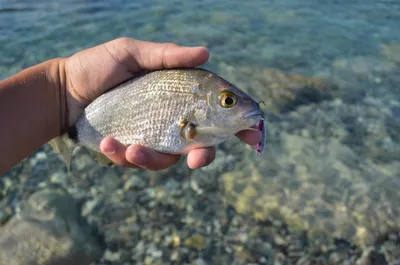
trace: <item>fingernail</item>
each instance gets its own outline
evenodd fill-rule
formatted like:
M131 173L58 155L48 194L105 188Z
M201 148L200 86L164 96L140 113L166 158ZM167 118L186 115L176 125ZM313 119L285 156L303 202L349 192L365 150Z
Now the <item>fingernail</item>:
M139 149L134 153L132 157L132 161L133 163L138 165L143 166L147 164L147 157L146 153L142 150Z
M114 146L110 145L106 145L104 148L103 152L106 154L110 155L115 153L116 152L116 148Z

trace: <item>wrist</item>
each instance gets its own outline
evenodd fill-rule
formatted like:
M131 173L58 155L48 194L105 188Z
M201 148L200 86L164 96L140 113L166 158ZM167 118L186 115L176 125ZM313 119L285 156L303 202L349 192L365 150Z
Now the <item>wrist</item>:
M19 162L22 159L53 138L63 133L67 129L65 118L67 112L65 103L66 99L65 94L65 72L63 69L63 61L66 59L56 58L28 68L4 80L0 81L0 127L5 129L0 131L0 146L2 146L2 152L0 152L0 172Z
M67 95L66 90L67 92L66 77L65 64L66 58L56 58L49 61L50 65L48 72L48 80L50 87L54 89L55 97L55 101L58 105L57 110L58 108L58 130L60 135L67 131L69 126L68 112Z

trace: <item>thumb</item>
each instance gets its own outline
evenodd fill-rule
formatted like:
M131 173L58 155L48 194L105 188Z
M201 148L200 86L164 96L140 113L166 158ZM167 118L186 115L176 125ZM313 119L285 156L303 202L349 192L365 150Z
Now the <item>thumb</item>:
M116 45L118 50L125 50L130 56L127 58L122 58L131 73L135 73L139 70L153 70L178 67L194 67L205 63L209 57L209 52L207 48L203 47L189 47L183 46L173 43L159 43L137 40L129 38L119 38L112 43L108 43L109 51L113 49L109 47Z
M68 89L73 97L79 102L83 102L87 104L106 91L116 85L132 77L139 72L145 70L154 70L166 68L181 67L194 67L204 63L208 60L209 52L205 47L186 47L171 43L158 43L142 41L129 38L119 38L80 52L67 59L66 68L69 80Z

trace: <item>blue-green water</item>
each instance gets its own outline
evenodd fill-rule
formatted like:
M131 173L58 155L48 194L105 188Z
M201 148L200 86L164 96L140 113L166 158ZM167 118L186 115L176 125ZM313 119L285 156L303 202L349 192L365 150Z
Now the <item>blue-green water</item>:
M286 1L104 1L3 1L0 6L0 14L1 77L5 77L22 68L56 56L67 56L79 50L122 36L126 36L155 41L170 41L190 45L206 45L211 51L211 65L221 61L237 65L253 65L275 67L315 74L329 69L336 58L371 55L378 55L381 49L380 44L400 41L400 4L396 1Z
M0 78L5 78L27 67L51 58L70 55L80 50L123 36L152 41L173 42L185 45L204 45L210 49L211 57L205 66L269 102L275 114L268 123L269 131L266 155L259 159L253 152L234 140L220 147L215 162L207 168L195 171L188 170L183 162L169 170L155 173L102 168L84 151L78 152L74 163L75 173L68 175L62 162L46 146L27 160L6 175L16 186L3 191L3 205L14 202L15 193L21 194L54 183L66 187L75 196L93 203L100 201L105 210L93 211L92 218L102 229L111 242L125 248L123 236L118 236L106 225L125 221L143 210L130 196L138 197L126 187L126 179L140 175L154 200L170 202L169 207L178 207L176 216L186 220L181 228L174 228L184 241L186 229L200 233L206 238L212 234L213 220L230 207L239 215L261 220L271 219L282 220L295 230L307 229L316 244L328 244L333 237L344 238L363 246L370 244L389 231L400 228L400 4L397 0L309 1L286 0L160 1L152 0L120 1L22 1L0 0ZM279 78L280 74L290 72L335 84L329 98L306 105L274 106L288 90L302 86L288 77ZM207 241L205 257L223 255L211 251L215 246ZM129 230L129 238L147 238L139 232ZM132 256L126 260L141 261L144 256ZM278 97L270 101L271 90L277 91ZM229 253L240 255L241 251L233 247ZM141 253L138 248L132 248L132 253ZM244 228L252 225L242 220ZM169 252L150 240L166 253ZM221 238L229 237L227 231ZM129 195L121 197L121 192Z

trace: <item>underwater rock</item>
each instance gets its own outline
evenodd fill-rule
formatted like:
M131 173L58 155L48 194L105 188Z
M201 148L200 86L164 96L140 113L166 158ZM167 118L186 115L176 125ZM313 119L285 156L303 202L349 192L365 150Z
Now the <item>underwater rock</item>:
M400 43L385 43L381 44L381 51L384 56L389 60L395 63L400 64Z
M79 207L72 197L63 190L60 189L56 190L43 190L35 193L26 200L22 201L18 215L14 217L3 226L0 231L0 265L24 265L28 264L37 265L68 265L72 264L87 265L96 260L100 259L105 247L100 235L81 217Z

